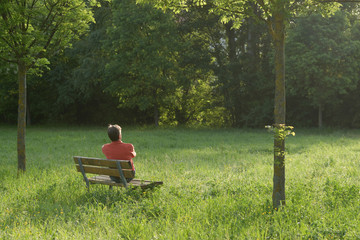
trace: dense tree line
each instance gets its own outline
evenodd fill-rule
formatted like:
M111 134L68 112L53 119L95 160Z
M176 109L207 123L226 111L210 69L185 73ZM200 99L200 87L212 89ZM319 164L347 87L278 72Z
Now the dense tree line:
M72 47L50 59L49 70L44 69L41 76L38 72L28 76L28 123L36 124L49 122L99 124L114 122L130 124L146 124L189 125L198 124L214 126L262 127L273 122L274 71L273 50L266 25L250 17L244 18L241 29L233 29L234 22L221 23L218 16L207 11L207 7L194 7L187 11L175 13L161 11L149 5L136 5L134 0L112 0L93 7L95 23L91 24L89 32L78 41L74 41ZM291 20L286 45L287 83L287 124L298 126L315 126L319 125L349 127L360 127L359 105L360 101L359 89L360 35L357 4L347 4L333 16L327 18L312 12ZM15 123L17 116L17 86L16 79L17 67L10 63L0 62L0 122ZM260 9L250 8L253 15L259 14Z

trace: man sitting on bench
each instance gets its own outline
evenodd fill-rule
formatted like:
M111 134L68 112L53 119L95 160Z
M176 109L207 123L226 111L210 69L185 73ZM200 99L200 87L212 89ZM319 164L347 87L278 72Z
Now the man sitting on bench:
M105 144L102 147L102 151L106 157L107 159L118 160L130 160L134 174L135 176L135 169L132 158L136 157L136 153L132 144L124 143L121 141L122 137L121 132L121 128L118 124L113 125L109 124L107 132L109 137L112 142L111 143ZM110 176L111 179L116 182L120 183L121 181L122 180L118 177ZM130 182L133 178L130 179L126 178L127 182Z

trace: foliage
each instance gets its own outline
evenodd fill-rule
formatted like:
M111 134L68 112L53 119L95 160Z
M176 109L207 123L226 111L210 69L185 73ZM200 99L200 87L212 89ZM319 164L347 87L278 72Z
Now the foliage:
M295 132L293 131L294 127L292 126L286 126L282 124L278 126L268 126L270 125L265 126L269 131L273 132L276 137L278 137L282 140L284 140L286 137L290 135L295 136Z
M285 141L286 137L290 135L295 136L294 127L283 124L278 124L280 125L269 126L265 126L269 131L273 133L274 138L274 142L277 143L277 142L282 143ZM286 159L285 158L285 149L282 148L275 145L274 146L274 155L277 157L281 157L282 160ZM285 161L281 162L275 162L278 164L285 164Z
M107 53L103 49L103 43L107 38L106 29L111 23L111 10L109 1L99 1L100 5L93 8L95 22L91 24L89 34L82 36L80 40L73 42L73 48L65 50L63 55L59 55L51 58L51 71L46 72L41 80L43 86L49 86L43 90L44 96L36 102L40 105L45 105L48 101L52 102L51 106L42 106L42 108L47 115L43 117L49 121L83 124L105 124L116 120L126 122L131 122L116 109L118 103L117 99L109 95L104 93L105 83L104 85L105 66L107 58ZM29 96L33 99L36 96Z
M18 69L18 91L19 95L18 108L18 127L17 138L18 160L18 174L26 171L26 154L25 145L26 125L27 99L27 87L26 76L29 70L33 70L37 71L41 67L45 66L50 63L47 58L68 46L70 41L87 30L89 22L93 21L92 14L86 3L82 0L67 0L49 1L45 0L39 1L0 1L0 26L3 26L0 30L0 59L17 64ZM96 0L92 0L89 4L96 3Z
M16 122L17 112L16 113L17 107L17 98L18 94L16 82L16 65L8 63L0 60L0 122L9 123Z
M154 118L155 124L158 124L159 112L159 107L170 104L167 100L169 96L173 95L175 90L176 84L172 73L176 64L175 60L178 50L178 39L175 26L175 20L172 16L154 8L150 5L138 6L133 0L119 1L115 0L113 3L113 24L109 29L108 52L111 52L110 59L107 65L107 77L108 83L107 90L117 96L118 96L121 106L136 107L143 111L151 108L154 112Z
M223 106L223 95L218 92L217 87L218 84L211 63L212 54L210 50L214 43L214 35L218 34L219 29L216 16L209 14L204 8L194 7L189 11L176 14L177 22L176 29L179 33L180 39L179 45L182 50L178 52L176 70L174 77L177 83L172 106L168 107L167 117L172 116L168 119L178 124L216 126L222 125L223 127L229 123L228 114Z
M212 44L213 48L211 52L215 60L212 65L215 74L217 78L217 86L219 93L224 96L224 106L231 112L232 126L258 127L272 121L273 117L273 90L274 86L273 81L268 81L273 75L271 60L269 61L272 56L270 35L267 32L265 24L257 22L252 18L244 18L241 29L234 29L233 21L223 25L222 23L218 28L218 34L213 34L213 38L217 37Z
M230 0L191 0L187 1L167 0L158 0L154 1L148 0L136 0L141 3L147 2L151 2L161 9L170 9L176 12L185 11L189 11L192 6L199 6L204 7L209 6L209 11L220 16L220 20L222 23L226 23L230 21L234 21L234 27L239 28L243 24L242 20L248 16L254 16L270 24L273 16L280 11L285 11L285 16L288 20L293 16L315 11L322 13L324 15L332 15L341 4L336 2L327 1L321 3L317 0L297 0L291 1L277 0L273 1L255 0L238 0L234 1ZM261 9L260 15L253 12L255 8Z
M28 100L28 120L35 124L51 122L101 124L112 122L139 124L149 124L154 122L155 113L150 91L142 91L154 82L160 86L157 100L159 125L198 125L252 127L260 127L273 122L274 91L275 83L269 80L275 78L272 43L263 7L253 1L236 1L232 15L227 1L182 1L181 7L174 0L165 13L156 10L150 5L146 8L136 5L132 2L115 2L113 7L111 1L98 1L102 4L92 7L95 22L90 25L88 35L81 35L79 40L73 39L69 44L74 48L56 52L56 56L49 58L51 70L45 70L41 76L32 75L27 77ZM287 74L287 123L298 126L314 126L316 122L316 104L310 95L321 96L326 105L323 117L327 126L358 126L360 118L357 109L358 95L357 58L358 47L356 43L359 36L358 8L356 3L345 4L340 13L330 18L322 18L317 14L317 19L332 32L337 26L342 34L329 34L319 30L313 35L328 35L320 41L306 34L294 37L300 23L314 16L314 12L320 12L317 5L310 5L310 1L290 1L285 4L296 3L300 5L287 9L292 11L288 18L287 61L289 74ZM0 65L0 122L12 123L16 121L17 95L15 76L16 66L9 72L5 63ZM319 73L324 72L320 65L314 67L313 61L324 62L327 58L326 65L335 64L336 68L329 69L341 72L341 77L336 77L333 71L324 74L319 83L326 79L330 90L314 94L313 83L306 87L305 82L297 81L311 71ZM165 61L167 69L165 77L143 78L144 84L135 79L140 84L129 87L132 81L128 76L116 77L120 70L125 74L128 68L116 67L120 63L131 63L139 77L149 74L156 77L156 67L161 58ZM145 44L149 29L136 30L135 41L128 35L127 45L120 44L121 31L133 33L131 21L138 21L154 18L147 26L154 26L152 34L160 39L161 44L153 45ZM117 4L130 4L129 11L121 15L127 17L126 24L119 24L120 14ZM131 43L137 42L139 49L146 51L148 58L140 58L133 50ZM327 44L332 44L339 54L318 51ZM297 44L300 40L313 42L312 48L303 50ZM350 63L345 67L334 63L340 56ZM170 38L162 35L160 25L169 30ZM340 19L344 15L343 27L331 23ZM157 25L155 16L164 15L162 22ZM158 48L170 55L157 55ZM236 29L237 25L237 16L241 21L241 29ZM162 4L166 1L152 1L152 4ZM270 2L265 0L265 8L271 7ZM118 20L113 19L113 13L118 14ZM177 9L175 15L169 8ZM140 13L146 9L150 9L148 13ZM241 7L247 11L240 14ZM136 58L144 60L135 62ZM227 18L221 22L222 16ZM305 60L297 64L299 59Z
M42 0L40 1L1 1L0 6L0 25L4 27L0 30L0 56L9 61L16 62L20 59L26 62L26 67L40 67L49 63L46 57L59 52L64 46L69 46L69 42L74 39L87 30L89 22L93 21L91 12L87 7L85 2L81 0L62 0L54 1ZM89 1L94 4L96 1Z
M289 32L289 37L287 47L287 56L289 88L289 93L293 95L298 95L310 99L312 105L316 107L323 106L330 108L340 104L334 99L341 99L340 95L346 95L348 91L356 88L358 81L358 74L357 70L359 66L359 52L360 42L352 36L350 24L346 12L339 11L335 15L328 19L317 14L296 18L293 22L293 26Z

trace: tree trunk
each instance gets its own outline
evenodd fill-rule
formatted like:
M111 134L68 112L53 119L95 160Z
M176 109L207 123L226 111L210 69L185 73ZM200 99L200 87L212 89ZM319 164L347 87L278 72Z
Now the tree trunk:
M318 113L318 127L321 128L322 128L323 124L322 112L323 112L322 104L319 104Z
M154 122L156 127L160 126L159 125L159 111L158 106L156 103L154 106Z
M275 86L274 117L275 123L274 127L276 128L275 133L278 133L285 128L286 105L285 88L285 21L283 6L279 6L278 11L274 13L273 27L274 26L273 38L275 50L275 71L276 75ZM274 166L273 189L273 193L272 197L273 201L273 207L278 209L281 205L285 205L285 138L279 134L274 134ZM278 4L282 4L280 1Z
M236 52L235 31L233 28L233 22L231 21L225 25L226 34L228 39L228 54L230 65L231 68L236 62ZM233 75L233 77L237 77L235 76ZM234 73L234 71L231 72Z
M233 122L233 126L239 126L240 122L240 114L238 114L242 112L242 106L240 102L238 102L234 96L236 89L239 84L239 76L238 72L239 72L237 61L237 55L236 50L237 52L236 41L236 33L233 27L233 22L231 21L225 24L225 29L227 38L227 42L228 46L227 47L228 61L229 61L227 69L229 74L227 74L226 85L225 89L226 93L225 95L228 107L232 116Z
M26 171L26 157L25 146L26 124L26 90L27 92L26 85L26 67L25 63L21 60L19 60L18 65L18 78L19 90L18 113L18 126L17 141L18 163L18 175Z
M254 40L255 40L252 35L253 27L253 21L250 17L248 20L248 28L247 45L248 43L247 47L246 52L253 58L255 54L254 50L255 50L254 44Z

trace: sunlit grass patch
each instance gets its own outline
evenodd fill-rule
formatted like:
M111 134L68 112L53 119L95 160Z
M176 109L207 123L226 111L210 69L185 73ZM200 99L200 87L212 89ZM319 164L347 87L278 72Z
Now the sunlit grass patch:
M359 239L360 225L358 220L360 213L359 160L360 150L359 131L322 131L298 130L296 136L287 139L286 182L287 207L273 211L271 202L272 188L273 141L271 134L261 130L223 129L158 129L136 128L123 129L124 142L133 143L138 155L134 160L138 178L163 181L164 185L158 189L143 191L139 189L128 190L117 188L111 191L105 186L91 186L88 193L80 173L76 172L72 157L76 155L102 157L101 145L109 141L103 128L29 128L27 136L27 173L16 179L16 127L1 127L0 146L1 165L0 176L0 238L9 239L195 239Z

